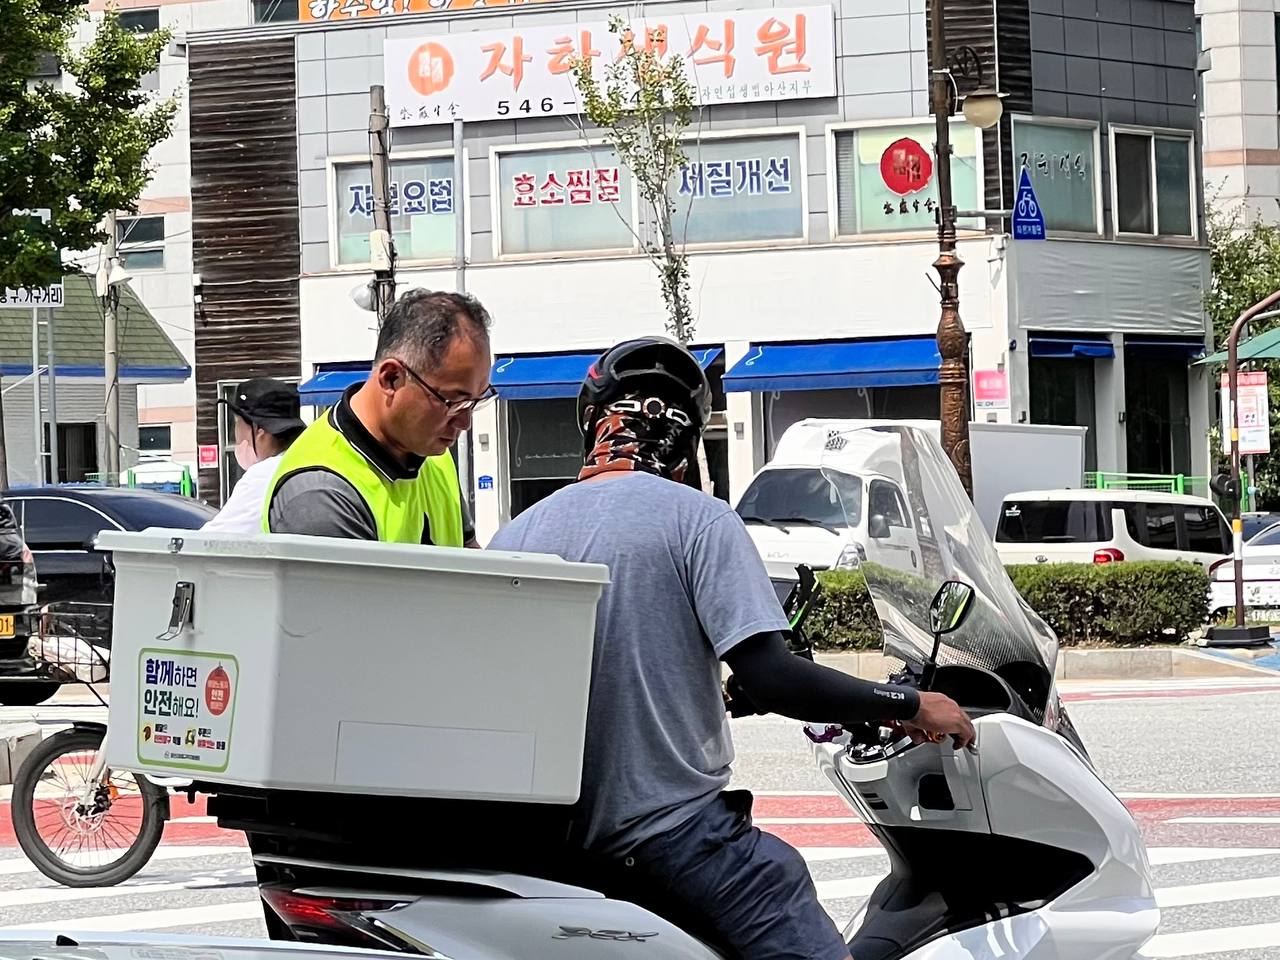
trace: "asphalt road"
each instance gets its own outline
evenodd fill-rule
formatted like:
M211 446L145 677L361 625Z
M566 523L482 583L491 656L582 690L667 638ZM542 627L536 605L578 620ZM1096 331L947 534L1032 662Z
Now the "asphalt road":
M1160 934L1143 953L1151 957L1211 956L1231 960L1280 959L1280 751L1276 717L1280 715L1280 679L1265 687L1197 682L1120 687L1105 684L1067 688L1069 708L1102 774L1135 812L1147 838L1163 913ZM203 820L202 811L177 809L157 858L129 884L110 889L68 890L51 884L29 867L12 843L5 810L0 810L0 928L29 927L44 931L149 930L229 936L263 935L243 840ZM801 846L826 907L843 927L888 865L819 776L795 722L758 717L733 724L738 751L735 784L757 792L757 822ZM86 705L56 704L36 712L36 720L51 727L98 712ZM32 716L32 711L1 708L0 721Z

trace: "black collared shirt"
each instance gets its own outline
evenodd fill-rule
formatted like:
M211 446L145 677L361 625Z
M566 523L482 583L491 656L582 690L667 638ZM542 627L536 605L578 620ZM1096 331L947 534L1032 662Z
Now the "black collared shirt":
M346 479L326 468L317 467L292 474L278 485L270 503L270 526L273 532L368 540L378 540L376 521L361 495ZM351 407L350 398L361 385L355 384L347 390L337 405L328 411L329 422L374 469L392 481L411 480L418 474L426 458L413 457L407 462L400 460L376 439L360 421ZM471 542L476 536L465 498L461 502L464 544ZM429 518L424 518L423 544L432 544Z

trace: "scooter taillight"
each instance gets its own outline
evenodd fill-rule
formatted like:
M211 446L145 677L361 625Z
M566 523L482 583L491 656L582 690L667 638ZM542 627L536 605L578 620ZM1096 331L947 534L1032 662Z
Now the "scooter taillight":
M344 946L413 952L411 948L363 915L367 913L386 911L405 904L406 900L342 898L308 893L277 887L266 886L259 889L263 898L298 941Z

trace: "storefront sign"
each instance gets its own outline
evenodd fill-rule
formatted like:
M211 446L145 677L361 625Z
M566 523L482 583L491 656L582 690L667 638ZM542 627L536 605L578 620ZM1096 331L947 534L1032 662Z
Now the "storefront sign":
M681 224L684 241L691 243L713 243L804 238L805 215L801 163L802 140L800 133L790 132L777 135L711 138L688 142L685 147L687 159L673 179L670 190L676 207L674 219Z
M1271 450L1267 374L1264 370L1238 373L1238 395L1236 401L1240 454L1245 455L1269 454ZM1221 378L1221 388L1223 419L1222 431L1224 452L1229 453L1231 440L1229 421L1229 378L1225 372Z
M446 259L454 255L456 243L454 216L457 199L452 156L398 158L390 161L389 207L391 226L398 257L406 262ZM370 166L367 162L336 164L334 170L336 229L336 265L369 263L369 234L372 228L373 201Z
M202 468L215 468L218 464L218 449L216 445L200 445L198 448L198 466Z
M979 370L974 372L974 404L976 410L986 410L1007 409L1010 405L1009 385L1007 372L1003 370Z
M574 146L498 153L498 195L495 199L498 214L499 248L501 254L525 254L630 249L634 242L630 225L632 214L632 180L611 148Z
M454 119L475 120L576 114L582 109L573 76L573 65L579 57L616 60L621 42L604 21L584 24L437 35L429 38L385 40L384 50L387 95L392 126L416 126L450 122ZM680 56L700 104L793 100L836 95L833 10L828 6L790 9L766 9L724 14L703 13L632 21L632 32L664 57Z
M1092 126L1045 123L1017 118L1013 120L1014 158L1018 170L1027 170L1048 229L1096 233L1098 224L1096 188L1097 150L1097 129Z
M895 141L887 147L881 157L880 166L882 180L891 192L903 196L916 193L928 186L933 174L933 160L929 150L918 141L909 137L904 137Z
M303 22L340 22L353 19L395 16L408 13L431 13L480 8L487 9L495 7L522 6L543 0L301 0L299 8L299 19Z

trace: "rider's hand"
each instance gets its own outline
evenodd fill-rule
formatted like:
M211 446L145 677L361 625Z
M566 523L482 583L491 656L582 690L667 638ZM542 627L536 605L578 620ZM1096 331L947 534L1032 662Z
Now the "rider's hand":
M977 735L969 718L955 701L943 694L931 692L921 692L919 696L920 706L917 715L903 725L910 731L921 731L928 739L939 742L948 735L952 737L956 749L972 745Z

